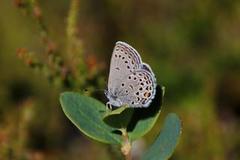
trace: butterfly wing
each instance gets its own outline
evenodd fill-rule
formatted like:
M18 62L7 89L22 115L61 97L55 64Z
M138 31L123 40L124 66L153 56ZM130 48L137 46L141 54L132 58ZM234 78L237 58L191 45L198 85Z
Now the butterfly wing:
M149 65L145 64L141 64L141 68L132 73L125 77L126 80L121 83L125 85L120 87L121 92L118 96L120 100L121 100L123 104L127 104L132 107L148 107L155 95L156 89L156 80L154 75Z
M119 87L126 76L130 74L135 70L139 68L142 63L142 62L141 58L136 50L132 47L126 43L118 41L115 46L113 52L111 60L109 77L108 82L108 92L116 96L116 95L119 91Z

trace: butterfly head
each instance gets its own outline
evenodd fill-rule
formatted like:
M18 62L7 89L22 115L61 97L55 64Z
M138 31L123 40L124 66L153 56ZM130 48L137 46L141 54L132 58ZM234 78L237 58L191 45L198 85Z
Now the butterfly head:
M108 103L107 101L107 105L110 105L118 107L123 105L121 101L118 97L119 96L114 95L110 90L105 90L105 92L104 92L109 101Z

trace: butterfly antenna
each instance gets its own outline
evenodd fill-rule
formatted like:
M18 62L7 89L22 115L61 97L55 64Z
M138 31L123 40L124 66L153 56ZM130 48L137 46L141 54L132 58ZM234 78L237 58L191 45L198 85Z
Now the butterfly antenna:
M96 93L104 93L106 89L94 89L90 88L92 89L84 89L79 91L83 93L83 94Z

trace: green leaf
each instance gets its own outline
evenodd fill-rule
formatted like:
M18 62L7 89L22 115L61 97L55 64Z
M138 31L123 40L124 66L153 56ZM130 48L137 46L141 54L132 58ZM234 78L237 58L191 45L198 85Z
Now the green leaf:
M127 129L129 137L130 140L132 141L137 139L141 137L151 130L157 120L158 116L160 115L161 107L163 100L164 93L165 89L164 87L157 86L156 90L156 94L154 99L150 106L146 108L135 108L134 111L132 118L129 124Z
M116 129L111 127L104 123L102 119L103 115L104 112L105 114L105 105L98 101L90 97L84 96L77 93L71 92L66 92L61 94L60 98L60 102L63 110L66 115L74 125L86 135L98 141L113 144L121 144L121 135L117 134Z
M127 126L129 123L132 117L133 111L134 113L134 108L131 108L127 106L123 106L121 107L120 107L112 111L110 111L106 112L106 113L103 118L104 122L113 127L120 129L127 128Z
M173 153L175 149L181 134L181 122L177 115L173 113L171 113L166 117L163 128L160 134L152 145L146 152L143 157L142 160L167 160Z

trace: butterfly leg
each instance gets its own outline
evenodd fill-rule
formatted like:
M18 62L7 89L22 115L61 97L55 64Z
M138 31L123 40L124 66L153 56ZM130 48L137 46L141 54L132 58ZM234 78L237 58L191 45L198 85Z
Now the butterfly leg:
M107 101L106 106L106 110L112 110L112 106L109 101L108 103Z

